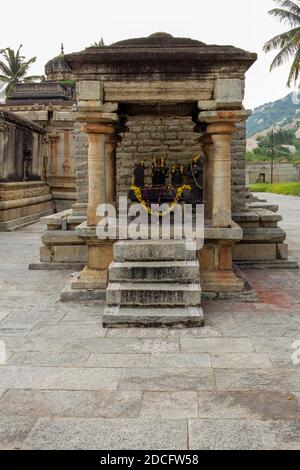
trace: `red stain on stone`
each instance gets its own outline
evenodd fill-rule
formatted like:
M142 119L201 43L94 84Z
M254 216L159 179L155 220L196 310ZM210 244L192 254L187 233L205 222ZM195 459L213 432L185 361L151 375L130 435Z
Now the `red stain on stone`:
M255 270L248 270L246 276L248 280L257 293L260 302L272 306L285 310L290 309L296 306L298 297L299 299L298 290L298 279L295 275L295 271L277 271Z

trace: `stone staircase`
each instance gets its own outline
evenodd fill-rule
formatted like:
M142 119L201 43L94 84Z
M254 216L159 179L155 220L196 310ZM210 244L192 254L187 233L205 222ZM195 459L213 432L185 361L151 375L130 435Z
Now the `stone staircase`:
M201 292L199 266L195 252L187 251L185 241L163 240L156 241L125 241L114 243L114 261L109 268L109 282L106 294L106 300L107 306L105 310L103 322L105 327L125 327L129 326L160 327L174 326L179 327L198 327L204 325L203 312L201 306Z

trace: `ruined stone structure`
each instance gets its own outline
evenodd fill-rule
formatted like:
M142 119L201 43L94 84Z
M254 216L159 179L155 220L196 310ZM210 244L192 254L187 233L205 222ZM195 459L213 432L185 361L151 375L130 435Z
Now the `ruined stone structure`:
M18 116L8 112L0 110L0 230L12 230L33 222L39 220L39 218L53 212L53 199L49 188L43 180L44 171L43 164L43 149L45 137L45 133L43 129L35 124Z
M89 48L84 51L65 56L64 60L77 81L77 122L75 129L76 202L71 209L44 219L48 229L43 237L40 268L85 267L62 293L62 300L75 299L106 298L109 308L104 321L109 325L134 323L161 324L202 324L201 304L201 290L212 298L248 295L244 281L234 270L233 260L246 263L256 261L280 263L287 259L287 248L284 244L285 233L276 226L281 217L276 214L276 209L251 204L245 181L245 121L249 115L243 107L245 73L256 59L256 55L230 46L211 46L189 39L175 38L163 32L145 38L123 41L104 48ZM197 259L189 259L182 246L172 242L165 246L159 242L153 246L149 243L100 241L96 235L97 207L104 202L117 202L118 196L129 192L135 163L145 161L148 166L154 157L165 157L170 164L190 162L199 152L205 155L204 167L205 245L197 254ZM136 306L145 305L149 309L137 317ZM175 307L188 306L184 319ZM160 307L164 307L164 315L157 314Z
M27 119L40 126L45 130L44 155L45 177L53 195L56 211L62 211L70 208L76 200L74 154L74 129L76 102L74 77L64 58L63 50L62 53L45 66L46 80L40 83L22 83L15 85L12 95L1 108L5 109Z
M257 183L271 183L271 162L247 162L246 169L246 183L248 186ZM273 183L286 182L300 182L300 165L291 163L274 163L273 172Z

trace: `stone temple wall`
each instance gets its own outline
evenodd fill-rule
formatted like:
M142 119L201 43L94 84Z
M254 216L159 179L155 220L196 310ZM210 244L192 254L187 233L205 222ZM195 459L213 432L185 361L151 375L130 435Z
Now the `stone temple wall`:
M246 148L246 124L242 123L237 126L238 130L233 134L232 143L232 209L233 213L237 213L246 210L246 201L249 196L248 191L246 187L246 164L245 160Z
M22 182L25 176L24 171L25 164L24 161L27 157L32 159L30 167L30 180L41 180L43 170L42 153L43 139L44 133L43 129L32 122L24 119L15 114L5 111L0 111L0 182Z
M43 180L44 145L43 144L45 133L44 129L30 121L10 112L0 110L0 231L8 231L23 227L38 220L42 217L53 213L54 209L53 202L53 198L49 188Z
M135 162L145 161L148 169L148 174L151 175L151 164L153 156L167 158L170 167L177 162L187 163L201 151L200 135L194 132L195 125L190 117L168 117L136 116L130 118L127 122L128 131L124 133L122 142L117 147L117 195L127 195L132 182L132 174ZM246 189L245 184L245 154L246 148L245 125L241 124L232 141L232 190L233 212L239 212L245 208ZM75 154L76 176L77 202L83 204L88 202L88 167L87 160L88 144L86 135L80 131L81 125L75 123ZM150 176L148 176L148 185L151 181Z
M194 132L195 125L190 117L182 117L178 118L170 117L137 116L130 118L126 124L129 130L124 135L123 140L119 146L117 152L117 195L127 195L132 181L132 175L135 162L145 161L146 165L147 184L151 184L151 166L153 157L162 158L167 159L169 168L175 163L186 163L192 160L201 151L200 139L200 135Z
M74 145L75 167L76 181L77 203L82 204L88 204L88 142L87 135L81 131L82 124L75 123L74 128Z

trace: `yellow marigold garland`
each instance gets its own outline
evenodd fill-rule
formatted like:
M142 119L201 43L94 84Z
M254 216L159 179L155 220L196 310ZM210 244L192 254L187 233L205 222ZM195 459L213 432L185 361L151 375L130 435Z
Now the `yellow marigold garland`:
M142 196L142 189L132 184L131 189L134 193L136 198L141 205L149 215L160 217L164 217L170 214L174 209L177 205L182 196L184 190L185 191L191 191L191 186L187 185L184 185L177 189L176 196L174 200L170 206L168 210L163 212L161 211L155 213L147 204L144 200Z

